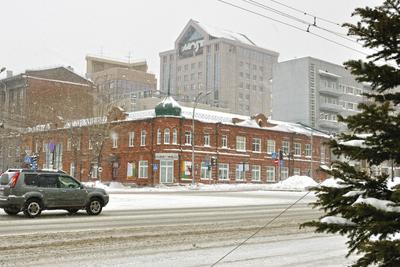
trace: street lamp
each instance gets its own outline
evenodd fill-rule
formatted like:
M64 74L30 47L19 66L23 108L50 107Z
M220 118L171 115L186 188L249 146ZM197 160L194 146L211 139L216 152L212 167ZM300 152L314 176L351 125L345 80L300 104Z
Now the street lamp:
M195 122L194 124L195 110L197 105L200 98L200 97L204 96L204 97L209 95L212 92L210 91L203 95L203 92L199 92L197 96L195 97L194 102L192 117L192 164L191 168L192 176L192 185L196 184L195 183L195 155L194 151L195 143Z

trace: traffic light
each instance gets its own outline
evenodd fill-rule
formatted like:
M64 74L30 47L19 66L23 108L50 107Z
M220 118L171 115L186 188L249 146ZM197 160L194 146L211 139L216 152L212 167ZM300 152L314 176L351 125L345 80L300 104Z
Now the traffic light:
M216 166L217 164L217 158L215 157L211 157L211 166Z
M32 169L36 170L37 168L37 163L39 156L38 154L33 154L31 157L31 161L30 165L31 169Z
M279 160L283 160L283 151L281 150L279 150Z

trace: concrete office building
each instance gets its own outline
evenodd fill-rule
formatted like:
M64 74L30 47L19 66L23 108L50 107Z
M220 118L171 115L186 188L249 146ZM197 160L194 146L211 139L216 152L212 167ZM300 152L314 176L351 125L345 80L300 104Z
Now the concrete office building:
M292 122L300 122L311 126L328 133L336 133L346 129L345 125L337 122L337 115L347 116L358 113L357 104L365 100L361 93L370 92L370 87L366 84L358 83L353 75L342 66L311 57L306 57L278 63L274 71L274 75L272 95L272 118Z
M87 66L87 77L91 79L98 87L98 93L100 104L116 104L121 105L128 110L133 110L135 107L136 100L149 97L156 91L157 81L154 74L148 72L148 64L144 61L130 63L102 57L90 56L86 56Z
M166 93L170 87L171 94L179 101L192 101L201 92L212 92L208 97L204 97L199 101L217 107L226 108L233 113L248 115L259 113L270 115L271 111L271 84L273 65L277 64L278 53L259 47L244 34L214 28L200 23L194 20L190 20L176 40L174 49L160 53L160 91Z

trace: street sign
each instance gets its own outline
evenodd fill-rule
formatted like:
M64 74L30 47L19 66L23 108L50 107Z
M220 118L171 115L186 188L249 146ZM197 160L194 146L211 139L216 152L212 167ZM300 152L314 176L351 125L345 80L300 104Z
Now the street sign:
M274 163L277 167L279 163L279 159L275 158L277 159L274 159Z
M98 172L102 172L103 170L103 168L102 167L98 167Z
M29 164L31 163L31 157L28 155L27 154L24 158L24 163Z
M153 164L153 171L157 171L158 169L158 164Z
M272 152L271 155L272 159L276 159L278 156L276 152Z

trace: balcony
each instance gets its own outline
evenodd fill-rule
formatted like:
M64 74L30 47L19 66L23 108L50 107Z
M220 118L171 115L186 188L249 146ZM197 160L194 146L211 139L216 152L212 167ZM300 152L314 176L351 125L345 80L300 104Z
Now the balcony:
M342 106L337 104L327 103L320 102L319 106L321 111L322 110L337 112L341 112L343 110Z
M332 131L336 131L338 130L340 126L338 122L334 121L323 120L319 120L318 124L320 128L325 129L327 129L329 131L334 130Z
M327 87L325 86L320 86L319 91L321 93L327 94L333 96L340 96L344 93L341 91L340 92L338 88Z

